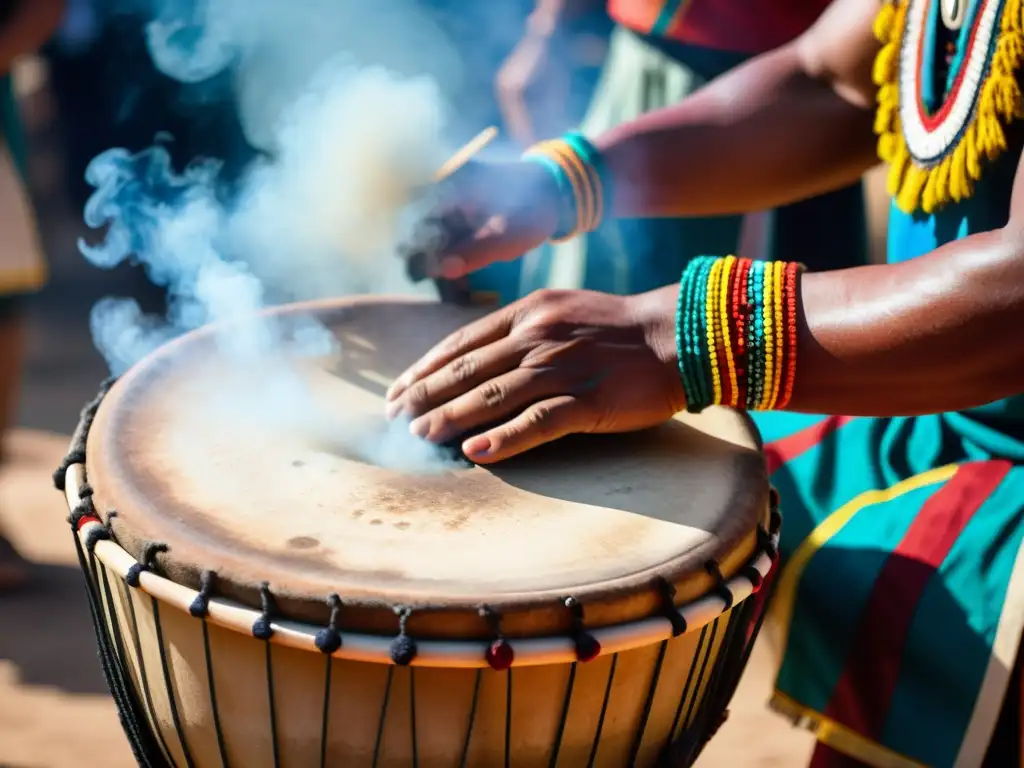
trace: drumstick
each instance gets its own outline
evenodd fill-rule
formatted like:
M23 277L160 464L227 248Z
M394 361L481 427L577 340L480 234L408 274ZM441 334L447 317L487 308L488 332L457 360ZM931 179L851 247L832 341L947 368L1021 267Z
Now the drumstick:
M441 182L456 172L497 137L499 128L491 126L482 131L451 156L434 174L434 182Z

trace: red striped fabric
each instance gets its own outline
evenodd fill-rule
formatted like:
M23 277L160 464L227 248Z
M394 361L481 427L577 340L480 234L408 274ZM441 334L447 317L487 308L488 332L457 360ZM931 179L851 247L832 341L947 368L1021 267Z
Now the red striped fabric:
M926 501L901 541L882 566L866 605L843 672L825 712L827 716L873 741L880 737L900 674L904 649L916 608L930 579L942 563L972 517L1010 471L1011 463L998 460L969 463L959 467L954 475Z

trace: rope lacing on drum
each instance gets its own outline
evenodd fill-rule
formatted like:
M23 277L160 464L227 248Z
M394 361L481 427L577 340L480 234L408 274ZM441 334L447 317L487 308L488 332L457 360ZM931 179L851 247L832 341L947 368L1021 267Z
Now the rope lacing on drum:
M717 561L712 559L705 562L705 569L715 580L715 585L714 590L725 604L723 611L728 611L733 605L734 601L734 597L731 591L728 587L726 580Z
M86 535L84 544L88 552L93 552L99 540L110 540L113 538L111 529L109 524L106 525L97 525L91 528Z
M197 618L204 618L208 615L209 609L209 602L216 576L216 572L209 570L203 570L200 576L200 586L197 594L189 606L189 612L192 617Z
M672 636L677 637L686 633L688 628L686 618L678 609L675 603L676 589L670 582L663 578L658 580L658 588L661 599L661 609L664 616L670 623L672 627Z
M583 618L583 607L575 597L569 596L564 599L564 605L569 610L572 622L571 637L574 644L577 660L581 662L591 661L599 655L601 650L600 642L586 630Z
M774 564L778 557L778 550L775 539L781 527L782 518L779 508L779 495L775 487L770 487L769 495L770 503L770 511L769 524L767 529L763 526L758 526L758 539L759 545Z
M148 542L143 548L142 555L139 561L133 564L129 569L125 577L126 583L131 587L138 588L140 584L140 576L143 571L152 571L155 564L156 554L165 553L168 549L166 544L154 542Z
M272 625L272 617L276 612L276 608L272 594L271 594L268 582L263 582L259 588L261 608L261 612L258 618L254 622L251 629L252 635L258 639L265 640L269 640L272 636L274 632Z
M76 531L87 522L101 522L97 514L93 500L93 488L87 483L83 483L79 488L79 501L71 511L66 520L72 527Z
M315 646L323 653L329 655L335 653L342 645L342 637L338 627L341 609L343 604L339 595L333 594L326 599L330 609L330 613L328 626L317 631L315 638Z
M63 493L66 489L66 475L71 466L84 463L86 459L86 440L101 403L108 392L116 381L116 377L111 377L103 381L96 396L85 405L80 414L80 420L72 443L69 450L52 476L55 488Z
M402 606L394 606L393 609L399 619L399 634L392 642L390 648L391 659L396 665L407 666L413 661L417 653L417 648L415 640L407 634L407 622L412 613L410 608Z
M486 620L491 631L492 641L485 653L485 659L490 667L497 671L503 671L508 669L512 666L514 659L514 651L510 643L504 638L500 625L500 615L488 606L483 604L478 612L481 617Z

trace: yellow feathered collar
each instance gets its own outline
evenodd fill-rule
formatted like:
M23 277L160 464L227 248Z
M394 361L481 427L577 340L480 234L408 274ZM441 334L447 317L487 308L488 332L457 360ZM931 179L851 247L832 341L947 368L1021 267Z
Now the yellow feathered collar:
M986 162L994 161L1007 149L1006 126L1024 115L1024 105L1017 75L1024 57L1024 0L976 0L967 46L957 76L939 109L930 115L922 103L920 78L932 3L941 0L886 0L875 21L874 32L883 45L874 63L873 78L878 87L875 131L879 135L878 150L880 158L890 164L888 190L901 210L910 213L920 210L930 214L948 203L969 198Z

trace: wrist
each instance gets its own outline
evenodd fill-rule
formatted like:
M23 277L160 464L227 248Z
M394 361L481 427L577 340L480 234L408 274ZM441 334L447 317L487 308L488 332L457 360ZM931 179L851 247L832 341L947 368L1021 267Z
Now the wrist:
M793 391L797 359L796 315L799 265L785 262L757 262L730 256L725 258L701 257L692 261L684 271L679 286L676 320L677 352L679 371L689 410L696 412L710 405L722 405L752 410L773 410L786 408Z
M560 202L558 206L559 225L552 239L556 242L567 240L579 234L596 230L599 226L609 205L608 200L610 193L607 187L604 161L600 153L588 139L578 133L570 132L562 138L538 143L527 149L523 156L524 159L542 166L553 178Z
M560 185L557 176L540 163L523 160L520 164L523 169L524 184L519 196L521 201L532 210L536 211L538 228L544 235L546 239L554 238L560 230L567 216L569 201L567 201L566 192Z
M672 400L676 413L687 409L686 393L679 372L679 359L676 329L676 312L680 288L677 283L650 292L624 297L626 314L630 322L643 329L644 336L648 346L662 364L669 390L672 394Z

